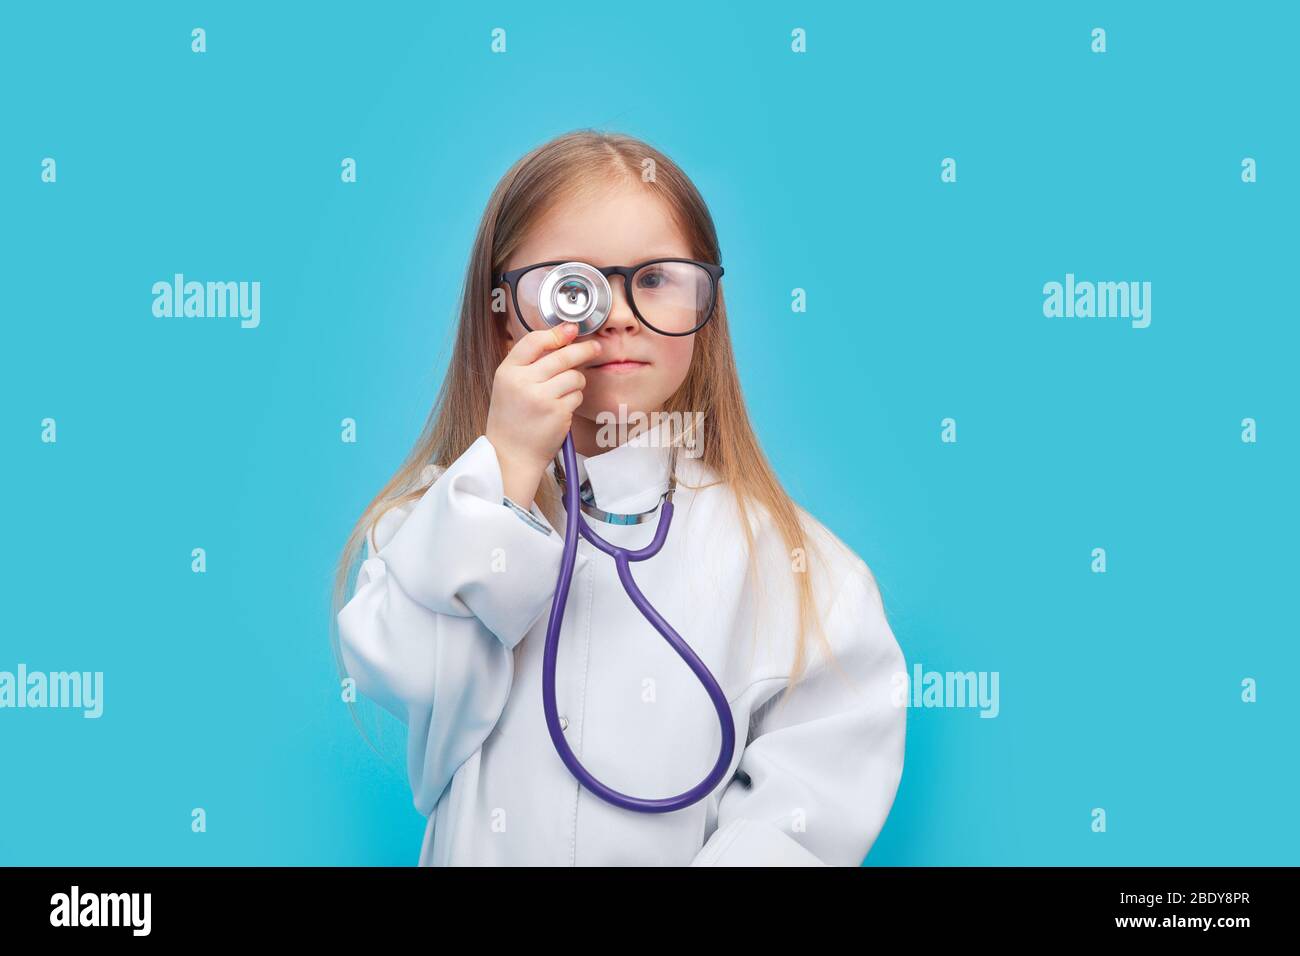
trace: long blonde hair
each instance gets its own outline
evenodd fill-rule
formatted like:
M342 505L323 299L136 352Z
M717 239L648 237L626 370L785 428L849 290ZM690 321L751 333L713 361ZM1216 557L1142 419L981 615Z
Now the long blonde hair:
M507 349L503 315L492 311L493 275L503 269L534 223L555 204L584 190L620 183L638 184L664 202L690 245L692 258L720 264L720 249L712 217L696 187L672 160L641 140L628 135L585 129L556 137L522 156L499 181L487 204L472 248L460 306L460 317L448 370L419 437L399 469L368 505L349 535L335 575L331 613L331 643L341 678L346 676L337 635L337 619L366 536L388 510L422 497L439 469L449 467L485 430L495 372ZM783 489L761 449L748 416L734 362L724 296L720 287L714 317L696 335L691 366L683 383L662 409L688 420L703 411L702 463L733 491L744 531L751 574L756 570L751 514L755 506L765 509L786 544L798 597L798 629L789 687L798 682L808 664L810 623L827 657L833 660L806 565L809 559L824 560L805 532L800 509ZM537 495L538 507L559 527L560 493L557 483L547 474ZM828 531L824 540L843 549L843 543ZM649 167L654 176L641 175Z

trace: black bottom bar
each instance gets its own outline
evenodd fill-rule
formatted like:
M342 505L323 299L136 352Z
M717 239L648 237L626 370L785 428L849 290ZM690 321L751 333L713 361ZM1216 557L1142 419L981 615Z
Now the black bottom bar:
M926 943L945 938L976 940L1129 936L1150 940L1203 938L1228 945L1237 940L1294 931L1297 868L1071 868L652 869L180 868L12 868L0 870L0 922L7 941L37 935L50 939L74 933L80 943L135 936L206 943L291 938L296 942L356 940L358 933L376 933L381 940L400 933L434 944L478 932L492 944L511 931L551 940L562 927L579 932L612 920L635 919L629 926L677 937L689 924L710 923L731 937L763 937L762 926L811 931L809 946L829 929L856 931L865 947L885 925L902 941L919 932Z

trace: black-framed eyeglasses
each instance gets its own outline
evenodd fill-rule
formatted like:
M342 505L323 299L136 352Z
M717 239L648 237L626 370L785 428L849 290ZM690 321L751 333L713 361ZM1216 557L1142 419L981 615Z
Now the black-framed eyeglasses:
M608 279L614 275L622 275L629 305L639 321L656 333L672 336L685 336L699 331L711 319L716 307L718 283L724 272L723 266L684 258L659 258L631 266L608 266L597 269ZM539 310L538 295L541 284L550 270L571 260L555 260L526 266L499 273L494 277L494 285L505 283L509 286L515 311L524 327L530 332L547 327Z

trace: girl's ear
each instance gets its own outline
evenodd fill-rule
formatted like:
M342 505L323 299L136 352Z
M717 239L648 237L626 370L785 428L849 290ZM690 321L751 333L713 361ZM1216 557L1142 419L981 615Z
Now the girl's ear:
M493 326L493 338L497 345L497 362L503 361L515 342L512 332L513 326L509 312L505 314L499 313L490 313Z

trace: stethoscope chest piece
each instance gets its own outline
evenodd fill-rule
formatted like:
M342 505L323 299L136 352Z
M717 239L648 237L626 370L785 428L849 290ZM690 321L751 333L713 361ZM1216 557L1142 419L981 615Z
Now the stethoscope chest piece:
M600 271L585 263L574 261L557 266L549 272L540 285L538 293L538 307L542 318L549 328L567 322L576 325L579 336L589 334L601 327L608 316L612 305L612 291L607 279Z

